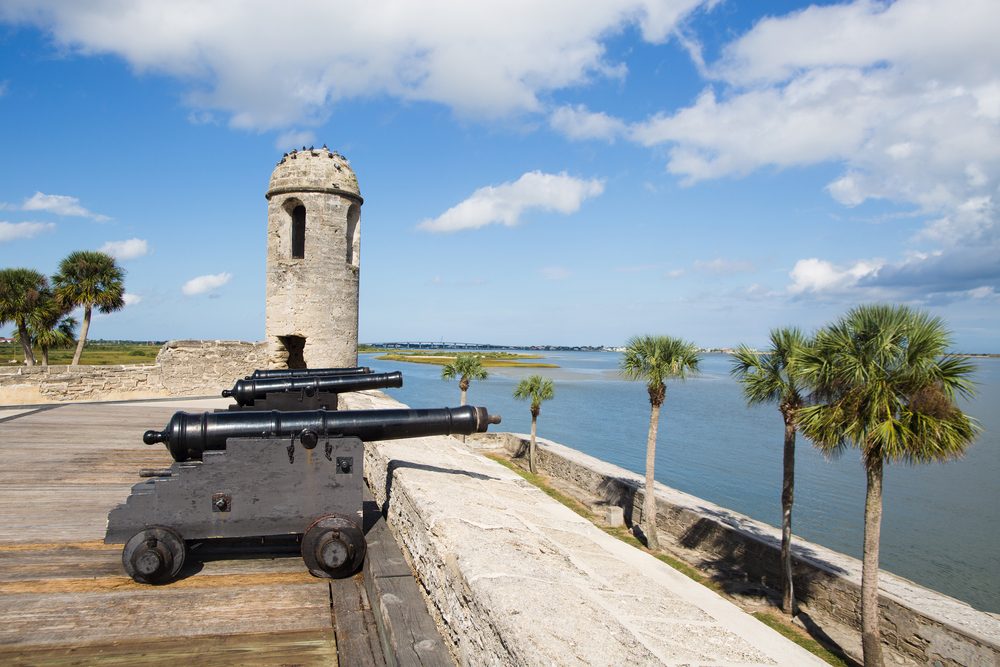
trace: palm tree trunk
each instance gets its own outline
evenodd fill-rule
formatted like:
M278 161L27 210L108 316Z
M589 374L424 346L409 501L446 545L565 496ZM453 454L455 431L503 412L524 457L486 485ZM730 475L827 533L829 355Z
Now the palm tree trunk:
M43 345L41 346L42 362L42 367L48 367L49 363L49 351L48 347Z
M462 406L466 405L467 395L467 390L465 389L460 389L460 405Z
M865 667L882 667L883 661L879 622L880 618L878 599L878 581L880 530L882 506L883 461L880 457L873 461L866 461L867 487L865 506L865 515L861 606L862 610L862 639L864 663Z
M18 333L25 359L25 364L28 366L35 366L35 360L31 344L31 339L28 331L26 322L22 319L17 321Z
M782 504L782 535L781 554L783 591L782 608L785 613L791 616L795 616L795 606L793 584L793 575L791 551L792 527L792 511L794 496L794 468L796 428L793 421L786 418L783 459L783 479L781 500Z
M532 414L531 430L529 448L529 470L532 474L537 472L536 453L536 429L537 417Z
M653 550L659 548L656 524L656 503L654 489L654 471L656 443L660 409L659 405L651 404L651 412L647 443L644 498L642 516L642 527L646 537L647 546Z
M88 304L84 310L84 314L81 326L80 334L76 349L72 360L71 365L78 365L80 360L87 336L91 319L92 312L91 308Z

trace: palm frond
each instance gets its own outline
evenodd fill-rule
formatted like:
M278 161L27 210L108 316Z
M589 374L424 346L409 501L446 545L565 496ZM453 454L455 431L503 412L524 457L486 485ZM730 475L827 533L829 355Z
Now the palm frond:
M811 389L816 405L801 409L798 421L802 432L825 451L849 446L860 449L865 461L906 462L913 463L957 458L975 438L979 426L955 405L955 395L972 396L975 388L971 380L974 364L945 354L952 340L941 319L903 306L876 304L855 307L837 322L818 333L812 346L800 353L797 363L799 375Z
M668 336L653 336L648 335L634 337L628 340L619 370L626 379L644 381L650 393L650 401L655 404L661 403L665 388L665 384L668 379L685 379L689 374L698 372L699 357L697 348L693 343Z

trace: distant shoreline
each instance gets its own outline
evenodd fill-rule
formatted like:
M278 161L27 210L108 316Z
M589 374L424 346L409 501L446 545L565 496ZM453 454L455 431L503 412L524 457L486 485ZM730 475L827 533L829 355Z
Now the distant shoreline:
M515 354L507 352L487 352L480 355L482 365L487 368L498 367L533 368L560 368L557 364L534 361L533 360L541 358L541 355L530 354ZM444 366L455 361L457 354L449 354L436 351L418 350L420 351L392 352L379 355L376 359L383 360Z

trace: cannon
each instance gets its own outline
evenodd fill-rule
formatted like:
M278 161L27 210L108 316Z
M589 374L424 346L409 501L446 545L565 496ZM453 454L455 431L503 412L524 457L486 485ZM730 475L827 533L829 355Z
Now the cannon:
M384 409L363 411L239 412L175 413L162 431L148 430L142 438L149 445L164 443L175 462L168 468L140 470L142 481L134 485L127 500L110 511L104 543L123 544L122 561L126 573L139 583L160 584L173 580L184 565L188 542L217 538L259 538L296 536L306 568L316 577L336 578L349 576L362 565L367 549L361 523L364 441L483 432L501 420L482 407L463 406L458 408L418 409Z
M230 406L230 410L269 410L273 409L294 411L323 408L333 410L337 409L338 393L395 387L401 387L403 382L402 374L397 371L391 373L262 378L236 381L232 389L222 390L222 396L235 398L236 406Z
M335 375L355 375L370 374L372 371L371 367L356 367L327 368L313 369L260 369L254 370L252 374L245 377L246 380L282 377L330 376Z

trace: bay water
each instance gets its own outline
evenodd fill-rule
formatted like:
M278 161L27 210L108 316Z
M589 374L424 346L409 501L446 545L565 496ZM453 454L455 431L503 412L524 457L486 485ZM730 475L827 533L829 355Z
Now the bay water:
M961 405L984 429L962 460L917 466L891 465L886 469L881 547L881 568L964 601L983 611L1000 612L1000 358L975 358L977 397ZM775 405L747 407L740 386L730 375L731 357L723 354L704 354L700 374L683 381L669 381L659 429L655 473L659 482L776 526L780 525L780 499L784 424ZM529 403L511 398L519 379L537 373L555 381L555 398L542 404L538 435L643 475L649 414L648 397L643 383L623 380L618 373L621 354L612 352L558 352L544 352L542 362L557 364L559 369L491 368L489 380L472 383L467 400L502 415L503 424L490 430L530 433ZM865 475L856 449L829 460L800 435L797 440L793 534L855 557L861 558ZM358 362L377 371L402 370L405 386L384 392L413 407L458 406L458 382L441 380L441 366L377 360L377 354L361 354Z

